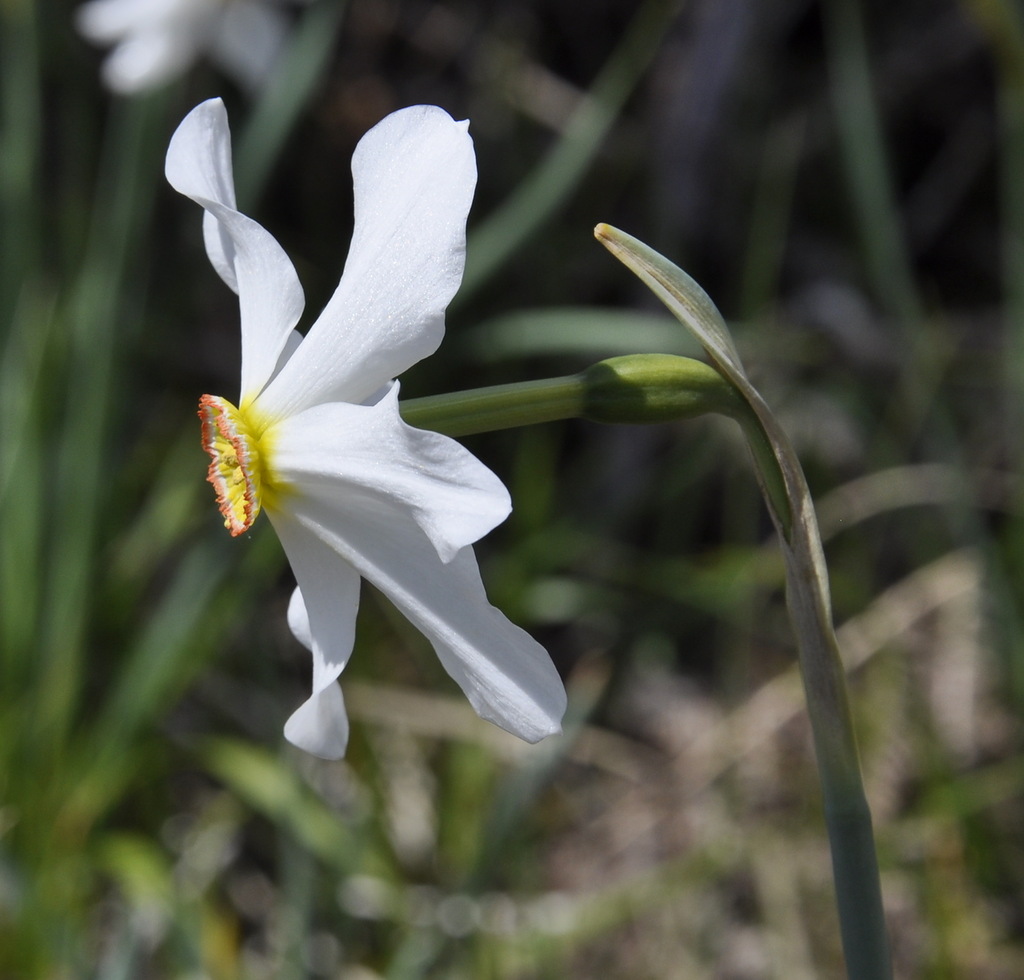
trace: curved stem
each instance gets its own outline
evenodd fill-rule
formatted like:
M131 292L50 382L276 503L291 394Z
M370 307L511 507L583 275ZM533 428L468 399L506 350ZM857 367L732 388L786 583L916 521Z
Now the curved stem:
M861 777L859 756L845 681L845 673L832 621L828 578L813 504L800 462L784 430L754 386L749 381L723 318L702 288L674 264L638 240L604 223L595 228L595 236L621 261L636 274L700 342L713 363L746 402L747 409L736 416L747 436L768 508L777 528L786 567L786 599L795 634L822 788L847 974L854 980L889 980L892 972L871 817Z

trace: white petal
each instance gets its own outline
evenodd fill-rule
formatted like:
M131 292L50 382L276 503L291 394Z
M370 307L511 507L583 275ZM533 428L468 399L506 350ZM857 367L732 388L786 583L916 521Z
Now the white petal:
M475 158L467 122L457 122L436 106L414 106L391 114L364 136L353 156L355 227L347 262L337 290L286 368L265 393L267 410L279 418L315 404L331 401L361 402L379 387L437 349L444 333L444 311L461 282L465 249L465 225L476 181Z
M202 225L204 244L211 263L224 282L238 295L239 287L235 270L235 247L225 227L213 213L204 210ZM233 203L234 197L233 182L228 188ZM230 145L228 151L228 166L230 175Z
M103 66L104 80L110 88L123 94L130 94L153 88L168 81L185 70L205 44L215 18L219 16L221 5L215 0L93 0L80 6L75 12L76 24L82 34L95 43L110 44L120 41Z
M133 34L115 47L103 63L102 73L105 84L113 91L128 95L152 89L168 82L185 71L196 55L196 49L189 36L167 31L146 31Z
M335 760L343 757L347 746L349 727L340 685L335 682L320 692L313 695L290 716L284 727L284 735L288 741L307 752L323 759Z
M300 588L296 586L291 596L287 612L287 623L294 637L308 650L312 652L313 648L312 631L306 606Z
M289 721L284 734L294 744L324 758L339 758L343 755L348 728L340 693L334 694L338 687L337 680L350 656L354 642L360 583L359 573L315 536L283 514L273 514L272 519L298 583L289 606L288 621L294 635L312 653L313 665L312 695Z
M289 610L289 624L297 638L312 651L313 659L313 693L320 692L339 677L351 654L355 633L355 622L359 598L360 576L351 565L343 561L316 536L283 515L273 514L272 520L287 555L298 585L299 599L294 597ZM302 608L306 610L307 631L302 630Z
M532 743L559 731L566 704L565 690L546 651L487 601L472 548L466 547L447 563L442 563L434 548L409 517L366 510L355 516L331 508L302 494L291 500L291 517L358 569L361 574L379 588L428 637L448 674L459 684L480 716ZM318 626L313 621L314 640Z
M386 520L388 514L410 514L432 543L443 561L448 561L465 546L477 540L506 518L512 508L508 493L498 477L456 441L442 435L413 428L403 421L398 410L398 385L397 381L375 406L363 406L338 403L316 406L282 422L273 431L275 473L297 492L354 514L371 508Z
M274 69L286 34L288 22L281 11L262 2L257 3L246 0L235 0L223 6L223 13L211 43L210 56L223 70L251 93L258 92Z
M303 339L303 335L297 330L291 330L287 338L284 347L279 356L271 377L275 377L298 348Z
M138 31L153 30L169 23L176 10L182 7L182 0L91 0L78 6L74 13L76 27L83 36L96 43L111 43Z
M175 189L198 203L217 221L222 237L218 239L208 217L205 236L211 260L230 286L233 279L224 270L232 266L240 301L242 340L242 402L254 397L272 375L280 355L303 309L303 294L291 262L277 241L256 222L235 210L229 133L226 111L220 99L211 99L194 108L179 126L171 140L165 164L166 177Z

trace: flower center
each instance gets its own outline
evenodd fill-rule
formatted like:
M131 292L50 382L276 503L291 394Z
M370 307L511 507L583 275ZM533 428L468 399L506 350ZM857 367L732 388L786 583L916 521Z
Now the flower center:
M217 396L203 395L199 404L203 448L211 457L207 478L216 491L218 504L225 524L233 536L238 536L251 527L260 511L261 491L265 464L261 458L259 442L241 411L226 399Z

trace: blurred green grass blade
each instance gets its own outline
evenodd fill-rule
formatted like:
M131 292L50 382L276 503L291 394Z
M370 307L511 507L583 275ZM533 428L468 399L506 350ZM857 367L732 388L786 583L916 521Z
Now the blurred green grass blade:
M120 347L116 331L124 326L121 313L138 294L141 284L128 273L140 235L147 224L160 171L165 139L154 110L163 102L152 97L115 103L107 132L87 251L63 320L69 341L68 372L62 429L54 458L53 477L54 511L49 581L50 609L41 639L42 660L51 680L38 720L40 733L61 743L78 697L85 653L85 632L95 587L98 531L112 449L113 390Z
M636 353L665 353L692 356L700 352L699 345L679 329L675 320L662 315L593 307L552 307L525 310L493 318L460 335L461 351L469 359L486 363L509 359L540 356L577 355L596 357Z
M97 864L117 881L123 894L132 905L139 907L155 905L168 912L174 900L173 868L164 848L158 845L151 837L131 832L115 832L104 835L97 844L96 851Z
M42 112L39 81L37 5L33 0L8 0L0 6L0 260L0 330L5 323L30 272L37 267L42 233L41 197L37 189L37 180L40 173Z
M550 219L576 188L580 179L590 165L623 106L652 60L663 38L682 6L682 0L647 0L637 12L619 46L608 61L552 150L498 209L470 230L465 275L455 303L466 301Z
M521 765L506 774L491 802L473 864L466 879L460 886L460 891L470 895L479 895L500 881L507 868L506 855L514 853L517 830L555 774L563 766L593 710L603 695L612 674L605 672L589 679L586 691L580 683L572 690L562 737L530 749ZM390 960L385 975L389 980L401 980L436 975L437 965L453 939L440 931L418 931L410 930Z
M196 545L182 562L148 618L140 636L125 652L120 668L96 728L93 751L97 754L115 753L135 736L142 725L150 721L160 708L170 705L186 679L193 674L209 652L208 636L204 636L204 625L208 630L211 607L223 597L222 587L234 569L231 555L213 541L205 540Z
M837 125L870 279L876 294L911 339L917 339L923 317L923 310L917 292L891 177L892 169L889 164L871 81L866 39L860 0L826 0L824 7L827 45ZM910 363L919 363L917 356Z
M916 282L911 253L898 200L872 81L862 0L829 0L824 4L826 47L840 145L870 289L893 323L901 341L893 348L904 356L898 391L878 439L887 439L885 431L920 430L926 414L937 409L946 452L956 452L938 388L948 367L947 342L929 319Z
M165 928L173 914L175 902L174 868L165 850L151 838L140 833L115 833L104 834L95 848L95 866L113 881L130 911L120 929L106 941L106 952L93 975L94 980L134 980L144 968L141 963L147 949L146 932Z
M825 5L826 35L840 137L873 292L897 321L909 348L901 378L904 401L894 400L887 427L880 427L878 442L889 442L894 431L918 428L927 413L935 418L928 439L944 457L968 465L948 408L949 400L939 387L957 367L955 358L962 356L928 319L915 279L897 204L871 80L862 4L857 0L829 0ZM1008 445L1017 446L1024 413L1024 332L1019 325L1024 322L1024 184L1019 177L1024 170L1024 25L1020 5L1008 0L963 0L989 36L999 70L998 93L1002 127L1001 155L1004 286L1010 352L1003 359L1010 417L1004 420ZM956 537L975 541L993 557L993 592L1003 592L1006 602L996 603L1007 620L1005 631L1012 652L1008 658L1010 681L1018 704L1024 703L1024 649L1020 643L1020 596L1012 597L1012 584L1024 550L1024 531L1011 519L1003 536L1004 554L995 555L988 532L977 523L975 491L968 485L963 506L951 519Z
M45 526L45 516L40 503L46 479L43 454L33 447L17 459L19 492L4 503L3 530L0 542L0 658L3 683L13 699L26 696L38 679L38 665L29 653L35 645L42 616L41 591L43 580L41 529Z
M149 487L131 521L113 545L107 568L113 587L134 595L147 583L160 563L164 562L200 515L209 513L209 487L202 481L206 466L197 431L193 426L183 426L157 467L147 466L144 471ZM143 438L160 438L159 432Z
M40 173L42 115L39 90L38 5L30 0L10 0L0 6L0 417L4 421L0 443L0 513L4 514L0 548L0 675L7 690L25 692L33 662L25 656L39 625L44 474L49 458L43 418L45 392L41 377L46 344L54 318L53 302L39 272L39 254L45 220L37 182Z
M90 825L118 801L141 763L144 744L140 739L146 728L171 708L186 685L226 640L256 593L280 567L279 548L273 534L260 535L245 549L245 574L240 574L238 565L242 552L216 540L206 539L195 545L180 564L139 633L123 653L109 693L99 707L95 724L79 733L75 748L74 783L64 807L75 824Z
M3 515L3 532L0 536L0 671L8 690L27 690L35 659L24 655L34 644L39 626L43 580L42 554L47 517L44 509L49 461L47 421L54 392L45 368L47 348L54 322L54 298L35 282L28 282L13 316L0 358L0 415L5 429L0 444L0 511Z
M961 820L995 808L1010 801L1019 800L1024 792L1024 758L1015 756L1008 759L987 763L976 770L966 773L955 773L942 780L936 780L917 804L916 811L925 818L936 817Z
M1000 153L1001 205L1004 273L1003 287L1007 305L1006 314L1013 354L1006 362L1009 373L1008 382L1017 400L1015 427L1019 427L1024 415L1024 294L1024 131L1024 17L1020 5L1007 0L964 0L985 32L994 54L998 73L997 93L1001 127Z
M1000 128L1000 216L1002 239L1002 276L1006 353L1003 362L1002 386L1004 391L1002 424L1008 448L1016 454L1017 466L1022 456L1020 434L1024 421L1024 179L1024 13L1014 0L963 0L984 32L995 56L998 83L996 89ZM1024 703L1024 646L1019 612L1021 605L1020 571L1024 564L1024 504L1020 490L1016 495L1016 511L1000 538L1001 554L995 557L993 591L1002 592L1002 601L993 604L1004 621L1001 631L1007 654L1008 681L1018 710ZM985 535L983 541L987 549L989 541Z
M238 201L243 210L251 209L258 199L281 151L318 82L322 78L333 50L338 29L347 5L347 0L317 0L303 14L291 33L278 65L253 110L239 139L235 160L235 176Z
M804 136L804 119L790 120L778 125L767 135L758 171L740 291L739 313L744 319L756 316L778 295L779 279L785 253L786 233L791 215L791 208Z
M288 909L288 914L280 917L276 936L277 960L274 980L305 980L310 975L308 969L311 941L316 925L317 864L312 852L297 842L293 834L280 835L279 849L283 883L282 901Z
M0 510L6 509L11 498L21 492L16 485L20 480L18 461L33 446L33 433L40 425L46 403L53 394L47 387L48 378L44 376L47 349L54 326L55 312L55 297L42 282L30 279L24 285L10 320L0 353L0 417L4 422L3 439L0 443Z
M239 799L277 825L287 829L300 845L339 873L382 873L385 868L374 849L368 846L364 834L356 832L342 815L334 812L304 784L289 761L275 756L261 747L234 739L220 738L207 741L200 755L207 771L226 785Z
M562 736L529 753L521 766L509 772L495 794L482 836L480 849L466 887L471 892L479 892L495 883L501 866L502 854L507 852L520 824L572 751L581 732L605 693L612 676L611 671L593 672L585 686L581 681L571 688L572 697L563 724Z
M124 660L97 727L97 742L113 746L131 739L142 725L171 703L184 684L227 637L259 591L265 588L280 570L283 555L271 529L264 525L258 534L251 532L245 544L205 537L195 544L180 564L169 587L165 589L136 641L125 651Z

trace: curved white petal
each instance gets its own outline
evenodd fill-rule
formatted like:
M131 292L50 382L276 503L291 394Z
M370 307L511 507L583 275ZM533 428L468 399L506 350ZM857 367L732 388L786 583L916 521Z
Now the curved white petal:
M335 679L313 693L290 717L284 728L284 735L292 744L320 758L339 759L343 757L347 746L349 726L341 689ZM300 588L295 588L288 609L288 624L296 638L310 651L314 649L310 621Z
M288 365L263 394L266 408L275 418L293 414L309 406L330 401L361 402L382 385L437 349L444 333L444 311L459 286L464 266L465 225L476 182L475 158L467 122L457 122L436 106L414 106L391 114L364 136L353 156L355 227L348 258L337 290Z
M289 742L309 753L323 759L336 760L344 756L348 743L349 727L341 687L335 682L320 692L313 695L290 716L284 727L284 735Z
M230 286L233 278L224 271L231 267L240 302L242 341L242 369L241 402L254 398L271 376L291 332L301 314L305 300L292 264L277 241L258 223L235 210L229 133L226 111L220 99L211 99L194 108L179 126L171 140L165 166L167 179L176 190L200 204L208 212L204 232L211 260ZM223 237L216 237L214 219Z
M512 507L507 490L497 476L454 439L411 427L400 418L397 381L376 405L366 406L337 403L315 406L281 422L273 431L273 465L275 473L289 487L288 494L300 494L355 515L371 509L387 521L387 514L410 514L446 563L465 546L476 541L507 517Z
M353 647L360 586L360 574L315 536L282 513L272 514L272 521L287 555L298 584L289 606L288 621L294 636L313 653L312 695L290 718L285 730L287 740L312 753L325 758L339 758L344 754L348 726L337 680L349 658Z
M296 586L290 599L287 614L287 623L293 635L308 651L313 652L312 630L307 609L300 588Z
M360 580L359 573L314 535L286 516L274 513L272 520L287 555L298 585L299 599L294 597L289 610L289 623L296 638L310 649L313 656L313 693L321 691L338 678L349 658L354 644L356 615L358 607ZM308 633L301 628L303 608L309 625Z
M292 500L290 518L315 535L388 596L403 613L428 637L446 670L461 687L480 716L532 743L559 731L566 704L565 690L545 649L488 602L472 548L466 547L445 564L409 515L382 513L367 509L354 516L300 494ZM318 630L315 619L312 624L314 641Z
M284 346L279 356L273 372L271 378L276 376L298 348L303 339L303 335L298 331L293 329L289 332Z
M235 247L225 227L212 212L204 210L202 225L204 244L211 263L224 282L238 295L239 287L235 269ZM230 206L234 207L234 190L233 183L228 186L232 202ZM227 160L230 168L230 154Z

